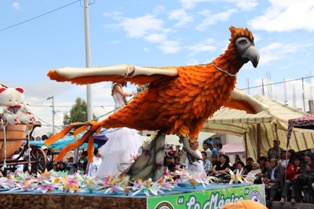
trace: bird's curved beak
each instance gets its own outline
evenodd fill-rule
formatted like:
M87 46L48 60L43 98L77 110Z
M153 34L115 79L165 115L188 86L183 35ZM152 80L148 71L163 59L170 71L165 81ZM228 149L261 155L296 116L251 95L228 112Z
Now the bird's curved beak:
M259 52L254 45L252 45L248 47L242 55L241 57L244 58L246 58L250 60L255 68L257 67L259 60L260 56Z

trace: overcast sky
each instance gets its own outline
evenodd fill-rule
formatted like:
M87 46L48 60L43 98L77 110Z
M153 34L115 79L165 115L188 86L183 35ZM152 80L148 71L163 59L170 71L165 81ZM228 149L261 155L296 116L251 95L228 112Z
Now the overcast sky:
M238 74L237 87L243 89L270 83L280 83L286 80L286 85L279 84L263 88L252 88L248 91L251 95L263 93L283 103L287 102L292 107L303 108L303 95L306 100L313 99L312 90L312 71L314 35L314 0L308 0L259 0L134 0L90 0L89 10L91 66L98 66L122 64L132 64L140 66L177 66L206 63L210 62L225 51L230 37L229 26L246 27L253 31L255 43L261 54L260 62L257 68L253 68L251 63L246 64ZM56 128L62 124L63 114L69 110L78 96L86 100L86 86L79 86L51 81L46 75L49 70L68 66L75 67L86 67L85 49L84 14L83 1L67 0L41 0L15 1L0 1L0 64L1 74L0 82L10 87L22 86L25 90L25 101L31 104L34 113L44 126L37 132L40 134L51 131L52 117L51 107L52 101L46 98L54 96ZM111 82L92 84L92 100L93 112L98 117L112 110L113 101L110 95ZM126 89L131 92L136 87L130 86Z

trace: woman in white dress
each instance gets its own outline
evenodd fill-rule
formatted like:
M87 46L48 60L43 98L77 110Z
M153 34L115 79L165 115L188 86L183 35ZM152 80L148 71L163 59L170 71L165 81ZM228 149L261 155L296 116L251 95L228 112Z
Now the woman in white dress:
M136 130L123 127L124 128L109 129L106 135L108 140L103 146L99 148L99 153L102 155L103 159L97 172L97 178L104 178L109 175L113 175L121 173L120 165L127 164L131 163L132 157L138 154L139 149L141 145L141 141L137 131ZM112 88L112 94L115 104L115 111L126 104L126 97L135 95L135 91L131 94L124 91L122 86L126 86L126 83L113 83Z

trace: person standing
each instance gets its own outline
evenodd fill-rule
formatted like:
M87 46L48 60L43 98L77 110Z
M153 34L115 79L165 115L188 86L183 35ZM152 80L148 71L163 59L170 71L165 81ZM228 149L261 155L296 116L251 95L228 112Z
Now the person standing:
M185 169L193 173L203 173L205 172L204 167L203 161L196 161L193 163L191 163L187 158L186 161L185 165L186 165ZM199 145L199 141L197 140L192 143L190 143L190 148L198 154L200 158L202 158L202 154L201 153L198 149Z
M46 160L46 167L47 171L50 171L52 168L53 164L52 160L48 157L48 147L44 146L42 146L41 149L45 154Z
M209 141L208 144L210 151L211 149L212 154L215 154L218 158L219 156L219 152L218 151L214 146L215 143L213 141Z
M100 154L97 148L95 148L94 151L93 162L89 162L87 165L86 171L88 176L93 178L96 177L97 171L98 170L100 165L102 161L101 155Z
M108 129L108 134L106 134L108 140L103 146L99 148L99 152L102 157L102 161L96 174L97 178L104 178L109 175L114 175L120 173L119 168L120 164L128 164L132 161L132 156L136 156L141 145L140 137L136 130L124 127L122 128L112 129ZM112 96L115 103L115 111L128 103L126 97L130 96L134 96L136 92L130 93L125 92L122 88L126 86L126 82L120 83L112 83Z
M211 160L212 152L209 148L208 143L208 142L206 139L203 143L203 151L206 152L207 159L210 160Z
M283 151L283 150L280 146L280 141L278 140L273 140L273 147L272 147L268 150L267 155L268 161L270 161L270 159L274 158L278 160L281 159L281 154Z
M208 176L210 174L212 170L212 166L211 162L207 157L207 153L204 151L201 152L204 166L204 170Z

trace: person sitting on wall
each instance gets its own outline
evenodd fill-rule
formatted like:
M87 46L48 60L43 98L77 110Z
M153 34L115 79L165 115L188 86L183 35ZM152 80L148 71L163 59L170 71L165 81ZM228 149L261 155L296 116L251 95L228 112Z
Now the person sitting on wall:
M290 163L287 168L286 171L286 178L282 192L280 203L284 203L288 194L288 192L292 186L293 182L293 179L295 179L299 172L301 163L302 161L302 156L296 155L294 157L293 163ZM293 188L291 196L295 197L295 191Z
M249 172L248 173L245 178L248 183L251 184L256 184L257 177L258 178L259 178L258 174L261 173L260 165L257 163L253 163L252 166L252 170Z
M293 181L294 195L296 196L291 195L291 203L300 202L301 200L301 196L302 188L303 186L307 186L308 192L309 202L314 203L314 191L312 185L314 182L314 170L313 153L310 151L306 151L304 154L304 160L301 164L299 171L299 173L295 178Z
M262 180L265 185L266 193L266 197L271 201L273 201L277 193L281 187L281 182L283 175L283 171L282 167L278 165L277 159L273 158L270 161L270 167L267 171L264 178Z
M222 179L223 180L228 176L230 167L229 162L229 157L227 155L223 155L223 154L219 156L219 163L213 166L212 171L213 171L213 175L217 177Z

